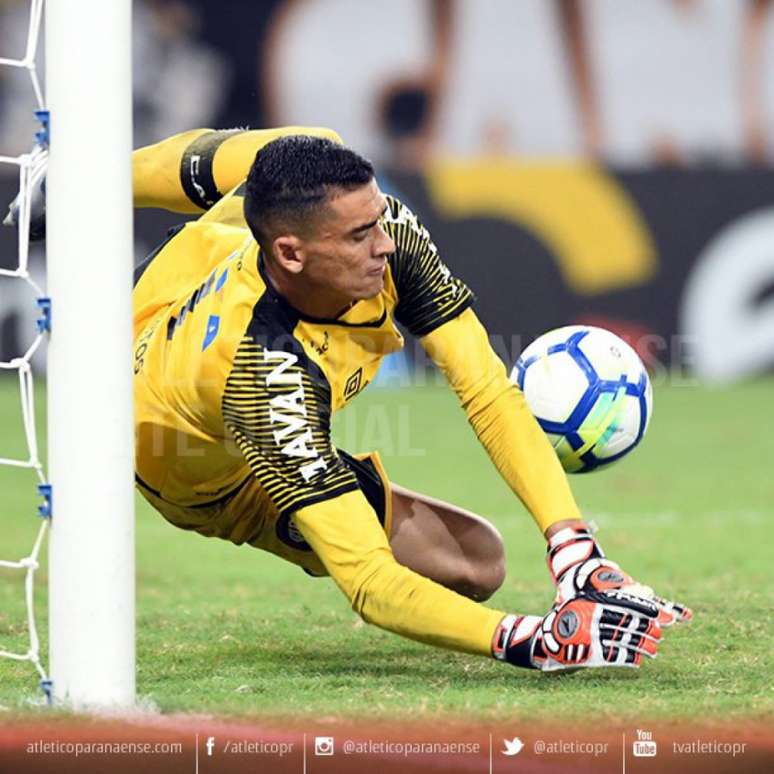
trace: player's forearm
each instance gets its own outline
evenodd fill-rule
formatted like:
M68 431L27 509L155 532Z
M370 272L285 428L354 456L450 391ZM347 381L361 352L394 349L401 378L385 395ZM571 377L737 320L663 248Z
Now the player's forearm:
M397 563L392 554L386 537L360 491L346 494L328 502L302 509L295 514L294 520L335 581L350 600L353 608L366 621L395 633L429 644L480 655L491 655L492 638L505 613L488 608L451 591Z
M264 130L228 130L196 129L173 136L153 145L135 150L132 158L135 207L157 207L181 213L202 213L219 199L244 181L259 149L278 137L296 134L306 134L328 138L336 142L341 142L339 135L332 130L319 127L290 126Z
M435 330L422 339L423 345L434 361L444 373L459 399L477 436L500 473L529 510L542 532L547 533L557 521L581 519L566 477L546 437L528 407L521 391L508 380L503 364L491 348L485 330L469 308L458 317Z
M368 622L406 637L429 644L479 655L490 655L494 631L505 614L472 601L398 564L392 555L372 558L364 564L361 573L350 587L352 607Z
M527 407L523 394L514 385L509 385L488 405L479 412L468 415L476 434L500 473L529 510L542 532L548 537L557 522L582 519L580 513L569 487L566 476L542 430Z

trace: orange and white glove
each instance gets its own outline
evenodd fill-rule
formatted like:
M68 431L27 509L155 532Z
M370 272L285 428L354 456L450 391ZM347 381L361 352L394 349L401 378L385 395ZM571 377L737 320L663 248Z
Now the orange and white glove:
M545 617L507 615L500 624L494 638L492 650L494 657L517 666L549 671L597 667L621 667L638 668L644 657L655 658L661 637L661 628L658 622L659 608L655 603L619 590L583 593L551 609Z
M662 628L680 622L689 622L693 616L692 611L684 605L657 596L651 587L643 585L621 570L618 564L606 558L599 544L586 527L567 527L555 533L549 540L547 550L547 564L557 589L555 605L559 605L578 596L592 592L620 590L630 595L649 600L657 605L659 623Z

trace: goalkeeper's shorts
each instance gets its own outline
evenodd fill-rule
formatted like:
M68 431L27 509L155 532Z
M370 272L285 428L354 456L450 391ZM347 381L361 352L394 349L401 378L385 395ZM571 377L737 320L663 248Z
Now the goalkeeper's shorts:
M218 537L239 544L247 544L270 552L304 568L312 576L328 575L325 567L305 540L288 514L281 516L265 491L251 474L243 484L220 501L204 506L185 507L171 503L163 499L140 480L136 481L138 489L148 502L171 523L180 528L195 531L207 537ZM353 456L342 450L338 450L340 458L354 472L361 490L374 511L388 538L391 533L392 512L390 484L377 451Z

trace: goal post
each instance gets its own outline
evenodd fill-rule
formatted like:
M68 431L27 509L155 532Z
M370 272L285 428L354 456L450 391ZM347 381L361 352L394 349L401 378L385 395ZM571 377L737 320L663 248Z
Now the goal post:
M133 258L131 167L131 0L47 0L45 11L45 90L50 119L50 146L47 182L47 260L48 294L51 299L51 330L48 354L48 444L52 518L49 551L49 650L53 697L58 702L77 709L131 707L135 698L135 619L133 445L131 353L131 297Z

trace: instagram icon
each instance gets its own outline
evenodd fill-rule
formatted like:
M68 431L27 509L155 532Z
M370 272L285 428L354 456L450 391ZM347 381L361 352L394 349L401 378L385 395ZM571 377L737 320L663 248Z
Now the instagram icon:
M315 739L315 755L320 756L332 756L334 753L334 738L329 736L317 736Z

